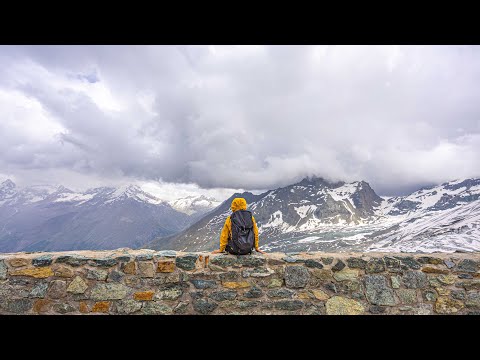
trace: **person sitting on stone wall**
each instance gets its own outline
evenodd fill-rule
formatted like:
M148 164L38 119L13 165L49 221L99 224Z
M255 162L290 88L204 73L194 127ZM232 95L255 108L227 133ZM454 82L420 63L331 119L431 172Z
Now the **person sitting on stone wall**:
M266 253L259 249L259 240L258 229L254 217L251 212L247 210L247 201L243 198L234 198L231 205L232 215L228 216L224 224L220 237L220 248L211 253L219 253L226 251L231 254L240 255L251 254L254 248L258 253Z

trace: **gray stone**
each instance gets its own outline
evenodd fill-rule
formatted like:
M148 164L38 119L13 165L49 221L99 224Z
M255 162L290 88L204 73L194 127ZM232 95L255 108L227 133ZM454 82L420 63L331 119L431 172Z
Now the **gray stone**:
M310 259L309 259L305 261L305 266L311 268L317 268L322 269L323 267L323 265L318 261Z
M128 293L129 288L122 284L116 283L99 283L91 290L91 299L96 300L120 300L126 297Z
M58 313L63 314L74 312L77 310L71 305L67 303L59 303L61 304L56 304L53 306L53 310Z
M215 288L218 286L215 281L211 280L204 280L198 279L196 280L190 280L196 289L200 289Z
M366 267L367 261L364 261L366 260L359 258L351 257L347 259L347 263L348 267L353 268L365 269Z
M198 299L193 302L193 307L195 311L203 315L208 314L214 311L218 306L216 303L205 299Z
M179 302L172 311L176 314L184 314L187 310L189 303L190 302Z
M136 258L137 261L149 261L153 260L153 254L139 254L141 255L137 255Z
M173 311L172 308L160 302L152 301L147 301L143 306L142 310L141 310L143 314L148 315L165 315L172 314Z
M0 308L1 308L8 312L16 314L22 314L28 311L32 308L33 304L33 300L29 299L9 299L4 303L0 302Z
M324 285L326 289L332 292L337 293L337 289L335 284L333 283L328 283Z
M267 277L274 274L275 272L274 270L267 268L254 268L253 270L249 271L248 272L249 276L251 277L255 277L259 278L263 277Z
M176 260L176 266L181 269L186 270L193 270L195 269L195 265L198 258L198 255L189 254L181 257L177 257Z
M268 297L281 298L292 298L295 293L294 291L288 289L282 288L278 288L280 289L273 289L268 291L267 294Z
M159 300L175 300L182 296L183 294L183 290L182 286L176 285L172 285L164 288L156 292L155 298Z
M442 259L434 257L427 256L424 256L417 258L417 261L422 264L427 264L438 265L443 263Z
M341 260L338 260L337 262L332 268L333 271L340 271L345 267L345 263Z
M303 262L303 261L304 260L300 259L294 257L288 256L284 257L283 256L282 260L288 263L292 263Z
M420 263L412 257L395 257L398 259L405 265L410 268L416 270L420 269L422 267Z
M138 270L137 274L141 277L146 278L153 278L155 274L155 268L153 263L149 261L145 261L143 262L139 262L138 265Z
M431 290L428 290L424 292L424 298L428 301L429 301L433 302L437 300L438 296L438 295L435 291Z
M391 276L391 280L392 288L396 289L400 288L401 283L401 279L400 276Z
M453 261L449 260L444 260L444 263L447 267L448 268L450 269L454 267L455 265L455 263Z
M108 275L108 271L104 270L96 269L88 269L87 272L86 278L89 279L101 281L105 281L106 280Z
M246 309L258 306L261 303L258 301L238 301L236 305L237 308L242 309Z
M379 273L385 271L385 264L383 259L379 258L376 258L369 260L367 264L365 269L366 273Z
M458 264L457 269L457 271L471 272L473 273L478 271L479 270L479 266L478 263L472 260L468 259L464 259Z
M123 279L124 275L121 273L115 270L113 270L109 273L108 277L108 281L111 282L119 282Z
M39 282L31 291L29 295L29 297L34 298L44 298L46 295L48 289L48 285L50 285L46 282Z
M328 265L332 264L333 260L333 258L331 257L323 257L321 258L322 262L326 265Z
M55 263L64 263L74 267L76 267L84 265L88 262L88 258L83 256L77 255L62 255L64 256L59 256L55 261Z
M369 307L369 312L373 314L384 314L386 312L387 308L388 307L383 306L373 305Z
M384 256L383 258L386 268L390 271L394 272L398 272L402 270L402 268L400 260L393 257L388 256ZM407 268L409 267L405 266L403 267Z
M157 257L176 257L176 251L170 250L162 250L164 251L159 251L154 254Z
M424 288L426 287L428 283L426 274L422 272L409 270L405 274L402 279L405 286L405 287L410 288Z
M128 255L119 255L115 256L115 258L117 261L117 262L126 263L130 262L132 260L132 256Z
M7 278L7 272L8 270L6 265L4 261L2 260L0 260L0 280L3 280Z
M394 296L393 290L387 286L387 279L382 275L366 275L365 278L366 295L368 300L371 304L376 305L394 306L396 303Z
M452 290L451 293L451 297L458 300L465 300L466 296L466 292L463 290Z
M218 255L220 256L213 257L211 258L210 263L218 266L225 267L231 266L237 263L237 258L231 255Z
M345 268L340 271L334 272L333 276L335 280L340 281L345 281L350 280L348 281L353 281L358 278L359 274L359 270L355 269Z
M50 284L50 286L48 292L48 296L53 299L58 299L62 298L66 296L66 292L67 286L65 281L61 280L53 280Z
M116 302L116 309L119 314L130 314L134 313L138 311L142 308L142 302L133 300L131 299L124 299L126 300L121 300Z
M107 258L96 259L92 259L90 263L91 263L92 266L103 267L107 267L105 268L111 267L117 264L117 259L115 258L111 258L107 257Z
M470 292L466 294L465 305L468 307L472 307L476 308L480 307L480 293L478 292Z
M283 279L279 279L273 278L267 286L268 288L272 288L281 287L283 284Z
M68 292L76 294L82 294L87 290L88 286L87 284L81 277L77 276L69 285L67 289L67 293Z
M248 267L257 267L265 265L266 261L265 257L254 255L246 255L242 256L239 256L237 262L243 266Z
M414 315L428 315L432 314L433 310L433 305L431 304L420 304L418 307L413 309L414 313Z
M216 301L220 301L233 300L237 297L237 293L235 291L231 290L228 290L224 291L219 291L213 292L208 296L212 299Z
M276 301L274 304L275 309L282 310L293 311L301 309L304 305L303 301L297 300L283 300L279 301Z
M417 297L416 290L414 289L397 289L396 292L401 302L405 304L413 304L417 303Z
M263 291L259 288L254 286L248 291L243 294L244 297L247 298L259 298L263 296Z
M190 297L195 300L198 299L203 298L204 296L204 295L203 291L197 291L195 292L190 292Z
M302 266L297 266L287 266L285 270L285 276L284 274L285 282L286 286L290 288L301 288L305 287L308 283L310 276L310 274L306 268Z
M33 259L32 261L32 265L38 267L48 266L52 264L53 260L53 257L50 255L44 255Z
M238 279L239 277L239 273L234 271L230 271L228 272L219 274L218 276L221 281L233 281Z
M459 273L458 278L463 279L473 279L473 276L470 274L460 274Z

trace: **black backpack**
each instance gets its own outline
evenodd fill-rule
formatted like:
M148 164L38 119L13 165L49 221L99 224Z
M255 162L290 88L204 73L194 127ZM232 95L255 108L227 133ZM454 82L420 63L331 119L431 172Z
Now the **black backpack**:
M245 210L237 210L230 216L231 222L231 237L228 242L227 251L232 254L239 255L243 255L251 253L254 247L255 238L253 228L252 212Z

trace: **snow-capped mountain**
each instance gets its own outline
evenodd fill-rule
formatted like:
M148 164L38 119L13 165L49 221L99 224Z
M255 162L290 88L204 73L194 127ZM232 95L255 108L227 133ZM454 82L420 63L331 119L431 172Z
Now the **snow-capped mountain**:
M189 215L202 215L213 209L222 203L213 198L202 195L191 195L186 197L171 201L169 203L173 208L181 212L185 213Z
M356 225L373 222L375 218L375 213L382 205L382 200L365 181L349 183L340 182L331 183L321 178L313 177L304 179L296 184L263 193L259 195L254 195L248 192L241 194L235 194L224 202L217 208L186 230L174 236L156 241L152 246L162 248L186 249L191 251L210 249L215 247L225 219L231 213L230 206L232 199L236 197L244 197L249 205L248 209L253 211L261 236L265 243L282 238L295 236L299 234L308 233L329 226Z
M407 196L391 197L379 197L365 181L349 183L330 183L321 178L305 178L296 184L270 191L257 195L249 193L235 194L213 211L185 230L178 234L155 240L149 246L159 249L169 248L192 251L213 249L217 247L222 226L227 216L231 214L229 207L233 197L244 197L253 213L258 224L261 242L264 249L278 251L367 251L379 250L386 251L462 251L480 250L480 179L457 180L439 185L421 189Z
M173 209L168 203L144 191L136 185L130 185L118 188L104 187L90 189L84 192L76 192L62 186L34 186L18 189L12 181L7 180L0 184L0 252L49 250L106 249L112 249L122 247L138 247L157 237L176 233L195 221L186 214Z

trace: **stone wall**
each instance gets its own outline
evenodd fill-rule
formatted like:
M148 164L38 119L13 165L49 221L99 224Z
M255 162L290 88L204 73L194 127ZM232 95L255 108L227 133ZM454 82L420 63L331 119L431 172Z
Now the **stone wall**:
M120 249L115 251L92 252L34 253L0 254L0 314L480 314L480 254L382 254L378 253L350 254L302 253L237 256L219 254Z

